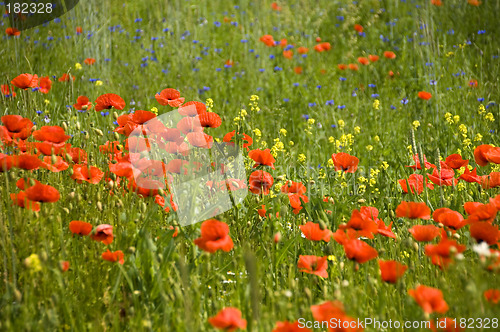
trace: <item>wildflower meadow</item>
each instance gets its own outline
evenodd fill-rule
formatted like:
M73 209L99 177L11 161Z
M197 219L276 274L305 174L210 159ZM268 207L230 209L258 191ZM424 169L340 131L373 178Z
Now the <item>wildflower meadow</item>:
M0 331L500 331L500 138L500 33L498 0L258 0L224 1L183 0L99 1L3 0L0 36Z

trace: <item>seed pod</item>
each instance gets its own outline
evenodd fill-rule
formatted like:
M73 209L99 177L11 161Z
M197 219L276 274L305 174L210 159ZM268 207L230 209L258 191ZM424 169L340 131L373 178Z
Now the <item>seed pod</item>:
M119 140L120 138L120 137L119 133L115 132L114 131L114 136L115 140Z
M320 219L319 224L321 230L325 230L327 227L324 221L322 219L321 221Z
M116 121L117 120L119 116L117 112L115 112L117 111L113 112L113 117Z
M76 129L79 130L81 129L81 125L79 121L76 123Z
M57 156L53 154L52 154L51 158L51 162L53 165L56 164L57 160Z
M101 211L102 211L103 207L101 202L99 200L96 205L98 210Z
M62 123L62 127L66 132L68 130L68 126L66 122L64 120Z

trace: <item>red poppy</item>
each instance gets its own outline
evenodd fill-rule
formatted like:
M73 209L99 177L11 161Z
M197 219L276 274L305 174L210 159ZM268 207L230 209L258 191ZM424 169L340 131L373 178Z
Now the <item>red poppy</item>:
M500 290L496 289L487 289L483 294L486 300L491 303L494 304L498 304L500 301Z
M358 57L357 60L360 64L365 65L369 65L370 63L370 61L365 57Z
M10 96L12 97L16 97L17 94L14 91L14 87L9 87L9 85L7 84L3 84L1 85L0 86L0 90L2 93L4 95L8 97Z
M0 172L4 172L10 170L12 167L12 159L10 156L0 153Z
M33 138L39 141L45 141L53 143L62 143L67 141L71 136L65 134L64 129L58 126L43 126L42 128L33 132Z
M476 183L480 183L481 185L482 179L481 177L477 175L477 170L475 167L472 172L466 167L465 166L465 171L458 179L458 180L462 180L471 183L475 182Z
M454 169L458 169L462 167L464 167L468 164L468 160L464 160L460 155L461 154L450 154L445 160L446 165Z
M73 105L74 108L78 110L86 110L91 109L93 104L90 102L88 97L84 96L80 96L77 98L77 102L74 104Z
M16 183L16 187L22 190L26 190L25 189L39 183L41 183L37 180L32 178L28 178L24 179L25 178L20 178Z
M246 134L242 133L238 133L238 135L243 136L241 139L244 143L243 144L243 148L246 148L248 152L249 148L248 147L253 144L253 139L249 136ZM225 142L229 144L234 146L235 130L234 131L227 133L223 138L223 142Z
M461 228L466 224L462 215L458 212L452 210L448 208L440 208L435 210L432 216L435 222L440 223L449 228L453 230L457 230Z
M432 263L441 267L445 268L453 261L453 257L457 254L461 253L466 250L466 245L460 245L454 240L450 240L444 237L443 237L438 244L429 244L425 246L425 252L426 256L431 257ZM446 234L445 232L442 233Z
M479 243L484 241L489 245L497 244L500 240L500 234L498 226L494 226L487 222L476 222L470 225L470 236L472 237Z
M260 217L265 217L267 212L265 206L266 205L262 205L261 207L262 208L257 210Z
M289 199L290 204L293 209L293 214L298 214L303 207L302 206L302 200L304 203L308 203L309 201L308 197L304 195L300 194L292 193L288 193L287 195Z
M222 122L222 121L219 115L213 112L206 112L204 113L203 113L198 116L201 126L204 127L216 128L220 126Z
M20 35L20 31L16 28L10 27L6 29L5 32L8 36L18 36Z
M380 260L378 262L380 268L381 276L382 280L389 283L396 283L398 279L400 279L404 274L408 267L407 266L393 260L386 261Z
M96 241L101 242L106 245L108 245L112 243L114 237L113 232L113 226L108 224L101 224L96 227L95 231L91 234L91 238Z
M95 111L101 111L105 109L109 109L114 108L118 110L123 110L125 106L125 102L119 95L111 93L107 93L109 94L104 94L98 97L95 102Z
M213 137L203 132L190 132L186 136L190 144L195 147L204 148L211 148L213 143Z
M355 24L354 27L354 31L355 29L358 33L362 33L364 29L363 26L362 26L359 24Z
M194 244L198 246L201 249L208 252L213 253L218 250L222 250L228 252L233 249L234 246L233 241L229 235L229 227L226 223L219 221L215 219L210 219L203 222L201 226L201 237L194 240Z
M69 166L67 162L65 162L63 158L59 156L46 156L43 158L43 162L45 163L44 167L52 172L58 172L66 170Z
M371 55L371 53L368 57L370 62L375 62L379 60L379 56L377 55Z
M182 115L185 116L192 116L201 115L201 114L206 112L207 111L206 106L204 103L197 101L189 101L179 107L177 111Z
M97 61L93 58L87 58L84 60L84 64L88 65L92 65Z
M102 259L111 262L119 262L119 264L123 265L124 263L124 253L120 250L118 250L114 252L111 252L109 249L101 255Z
M443 314L447 312L449 308L443 297L441 290L434 288L421 285L414 289L410 289L408 293L412 297L414 298L417 303L426 313L431 314L435 312Z
M38 87L38 77L36 74L34 75L29 74L25 73L27 74L22 74L18 76L11 81L12 82L10 83L18 88L26 90L26 89L30 88L34 88Z
M351 217L348 223L343 225L339 225L339 229L343 230L347 230L349 233L349 230L353 231L356 233L351 233L351 237L366 237L372 239L374 238L374 234L377 234L378 230L377 222L366 213L362 213L356 209L352 211Z
M58 190L53 187L49 185L45 185L40 183L36 183L35 185L30 187L25 190L26 196L29 200L33 201L42 202L57 202L60 198L60 194Z
M435 238L440 235L441 229L433 225L416 225L409 229L409 231L413 236L416 241L423 242L429 242L433 240Z
M348 66L345 64L338 64L337 66L339 70L343 70L347 69Z
M44 166L44 163L39 159L36 156L27 154L23 154L21 155L16 155L10 156L12 164L12 167L14 167L27 170L34 170Z
M312 274L319 276L323 278L328 278L328 274L327 269L328 265L327 260L327 256L319 257L320 256L309 255L303 256L305 255L300 255L297 265L301 272Z
M75 164L73 167L73 175L70 177L78 182L76 183L81 183L84 181L93 184L98 184L104 176L104 172L97 167L91 166L85 164L81 165Z
M496 216L498 211L494 204L489 203L485 204L475 205L475 209L471 209L469 204L466 211L471 213L466 221L469 225L476 222L483 222L481 221L492 223ZM465 203L464 206L465 207L467 203Z
M358 239L349 239L343 243L346 256L349 259L357 261L359 263L364 263L377 257L378 253L375 249L365 242Z
M281 187L281 192L284 193L292 193L305 194L307 190L307 188L300 182L299 182L290 181Z
M276 160L275 159L271 154L269 149L262 150L258 149L254 149L256 150L251 150L248 155L248 157L249 157L255 161L254 168L260 165L266 166L270 166L273 169L275 169L274 165L273 165Z
M424 91L420 91L419 93L418 91L418 98L425 100L428 100L432 98L432 94L428 92Z
M431 0L431 4L437 6L442 6L442 1L440 0Z
M91 224L87 222L76 220L69 222L69 228L71 232L72 233L77 235L86 236L90 234L93 228Z
M349 69L353 71L357 71L359 70L359 66L356 64L350 63L348 66Z
M249 188L251 192L255 194L259 194L268 195L270 187L273 185L274 181L273 177L268 173L261 170L252 172L249 178Z
M329 242L332 235L331 231L325 228L326 229L321 229L320 225L316 223L308 221L305 225L300 225L299 227L306 238L313 241L320 241L322 240L326 242Z
M86 163L87 161L87 155L86 151L80 148L74 147L72 147L66 151L67 156L71 157L72 162L75 163Z
M277 11L281 11L282 8L275 2L271 3L271 6L272 10Z
M500 172L492 172L488 175L482 176L481 179L481 184L482 188L487 189L495 188L500 186Z
M383 236L395 239L397 238L395 234L392 231L392 221L387 227L385 224L382 220L379 219L377 223L378 229L377 228L377 233Z
M31 120L27 118L23 118L22 116L18 115L6 115L1 117L1 120L8 132L11 138L15 139L17 138L23 140L27 139L31 134L31 129L33 128L33 124Z
M61 261L59 262L61 271L64 272L68 271L70 267L70 262L68 261Z
M383 54L385 58L390 59L394 59L396 58L396 54L394 52L390 51L385 51Z
M303 46L299 47L298 46L297 52L300 54L307 54L309 51L309 49L305 47L301 47Z
M396 209L396 215L399 219L404 217L412 219L426 219L426 220L430 219L430 215L431 211L424 202L419 203L417 202L410 202L402 201Z
M81 26L77 26L76 29L76 34L78 35L83 33L83 30Z
M163 106L168 105L172 107L178 107L184 103L185 98L181 97L180 93L177 89L167 88L156 94L155 97L158 103Z
M454 178L454 173L453 169L448 166L445 162L441 161L440 162L441 169L440 170L436 167L434 169L432 174L427 174L429 179L430 179L434 184L442 186L453 186L457 184L458 180Z
M488 160L486 161L496 164L500 164L500 147L492 147L483 152L484 157Z
M260 41L261 41L269 47L273 47L275 46L275 42L272 36L270 35L262 35L264 36L260 37Z
M293 57L293 51L291 50L284 50L282 53L284 58L288 59L292 59Z
M422 169L421 162L420 164L420 159L418 154L414 154L412 158L414 160L415 164L416 165L407 165L404 167L408 167L414 169ZM424 155L423 154L423 159L425 168L428 169L432 167L434 167L436 166L431 163L427 162L426 156Z
M60 82L67 82L71 80L75 81L75 77L66 73L63 73L61 77L57 80Z
M412 194L416 194L418 195L422 193L424 189L424 178L422 175L418 174L411 174L407 180L405 179L399 179L398 182L402 189L405 193L408 193L408 185L406 184L409 184L410 190ZM432 183L428 183L426 178L425 183L425 184L430 190L434 189L434 185Z
M26 195L24 191L22 191L16 194L14 193L10 194L10 197L13 202L13 204L23 208L30 209L35 212L41 211L40 210L40 204L37 202L29 200Z
M298 321L292 322L285 321L283 322L277 322L274 329L273 328L272 332L299 332L303 331L307 332L307 331L311 332L311 330L305 327L299 327L301 326Z
M482 2L478 0L468 0L468 4L470 4L470 5L478 7L479 6L483 3Z
M52 82L48 76L45 77L41 77L39 80L39 91L42 93L47 94L50 90L52 86Z
M332 159L334 163L335 169L337 171L341 170L347 173L354 173L357 169L359 163L359 159L356 157L343 152L335 154L332 154Z
M337 318L345 316L344 307L341 302L337 300L338 301L327 301L321 304L317 305L312 305L310 308L313 316L316 321L328 321L332 318Z
M238 329L246 329L247 323L245 319L242 319L242 314L240 310L236 308L228 307L219 311L216 316L210 317L207 321L215 328L229 332L234 331Z

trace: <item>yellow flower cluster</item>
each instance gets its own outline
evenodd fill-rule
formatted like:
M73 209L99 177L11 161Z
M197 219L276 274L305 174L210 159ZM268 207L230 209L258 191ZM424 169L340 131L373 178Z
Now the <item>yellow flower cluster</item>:
M284 144L279 140L281 139L278 138L274 139L275 144L271 148L271 153L276 159L278 152L282 152L285 151L284 146Z
M420 125L420 122L418 120L414 120L416 121L413 121L412 125L415 131Z
M211 112L214 106L214 102L213 99L209 98L206 100L206 104L207 112Z
M251 107L251 111L259 112L260 110L260 108L258 104L259 98L259 96L257 95L252 95L250 98L250 103L247 105Z
M375 110L379 110L380 106L380 101L377 99L375 99L372 105L372 106Z

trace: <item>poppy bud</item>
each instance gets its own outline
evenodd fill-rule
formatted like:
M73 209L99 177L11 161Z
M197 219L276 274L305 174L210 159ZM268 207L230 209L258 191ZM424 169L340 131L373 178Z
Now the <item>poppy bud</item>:
M143 201L141 205L141 210L143 213L146 212L147 208L147 206Z
M279 181L281 181L285 179L285 176L283 175L281 175L275 178Z
M68 126L66 122L64 120L62 123L62 129L63 127L64 131L67 131L68 130Z
M83 199L82 198L81 194L77 194L76 197L77 202L79 202Z
M74 191L72 192L71 192L67 195L72 199L74 199L76 194Z
M274 234L274 243L278 243L281 239L281 234L282 233L278 232Z
M99 136L103 136L104 135L102 131L100 129L94 128L94 130Z
M342 271L344 268L344 262L342 262L344 261L340 262L339 266Z
M458 233L454 233L456 234L453 234L453 237L457 239L460 239L460 235Z
M70 212L68 208L63 208L62 210L67 214L71 213Z
M48 258L48 256L46 252L44 251L42 251L39 256L41 261L44 262L46 262Z
M32 128L32 131L36 131L37 130L37 126L35 124Z
M120 135L116 132L114 132L114 136L115 140L119 140L120 139Z
M107 184L108 188L111 190L113 189L114 185L114 181L110 180Z
M128 249L128 252L132 254L134 254L136 250L136 248L132 246L131 245Z
M68 205L68 209L71 210L73 209L73 204L70 202Z
M312 296L311 291L309 288L305 287L304 290L304 292L307 298L310 299L311 299Z
M56 164L57 160L57 156L53 154L52 154L51 158L51 162L52 164Z
M102 211L103 207L101 202L99 200L96 205L98 210L101 211Z
M287 213L288 209L286 205L282 205L280 209L280 215L285 216Z
M116 121L117 120L119 116L117 112L115 112L117 111L113 112L113 117Z
M84 133L84 137L87 141L90 137L89 134L86 130Z
M419 247L418 243L414 242L413 241L413 246L416 251L418 251Z
M319 224L321 230L325 230L327 227L324 221L322 219L321 221L320 219Z
M79 130L81 129L81 125L79 121L76 123L76 129Z
M358 202L358 203L362 204L366 202L366 200L362 198L363 199L359 199Z
M68 171L71 176L74 174L73 168L69 168L69 170Z
M17 289L15 289L14 292L14 297L17 302L20 302L22 300L22 296L21 292Z
M13 172L9 172L8 175L8 177L10 181L14 181L17 180L17 175Z
M165 192L161 187L158 191L159 194L163 196L165 195Z

